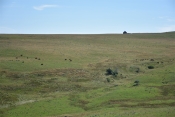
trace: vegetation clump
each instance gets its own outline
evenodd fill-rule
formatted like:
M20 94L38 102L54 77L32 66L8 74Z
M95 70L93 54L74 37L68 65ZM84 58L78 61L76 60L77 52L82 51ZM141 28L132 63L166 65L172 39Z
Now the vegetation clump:
M148 69L154 69L154 66L148 66Z
M112 75L113 72L110 68L106 70L106 75Z
M106 71L106 75L111 75L116 77L118 75L118 71L117 70L115 71L111 70L113 69L108 68Z
M133 87L134 86L138 86L139 84L139 80L138 80L134 81Z

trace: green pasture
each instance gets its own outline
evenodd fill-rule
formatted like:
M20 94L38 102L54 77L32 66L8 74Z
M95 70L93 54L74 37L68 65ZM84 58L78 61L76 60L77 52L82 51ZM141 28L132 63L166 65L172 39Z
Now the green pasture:
M89 117L148 117L171 117L175 116L175 32L167 32L169 33L145 34L128 34L124 35L120 34L108 34L80 35L76 34L72 35L34 35L30 34L22 35L18 34L10 35L1 34L0 37L0 116L5 117ZM107 69L111 70L112 74L107 74Z

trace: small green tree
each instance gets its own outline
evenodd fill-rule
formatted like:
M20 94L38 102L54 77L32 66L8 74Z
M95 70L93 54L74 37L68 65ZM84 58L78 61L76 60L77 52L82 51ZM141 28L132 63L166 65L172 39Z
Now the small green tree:
M123 34L127 34L126 30L125 32L124 30Z

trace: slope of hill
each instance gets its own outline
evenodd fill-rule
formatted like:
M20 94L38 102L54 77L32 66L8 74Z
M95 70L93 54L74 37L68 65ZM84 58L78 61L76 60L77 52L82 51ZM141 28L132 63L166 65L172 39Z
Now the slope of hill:
M155 117L166 116L175 116L175 67L175 32L167 32L169 33L151 34L128 34L124 35L120 34L116 34L72 35L28 35L30 34L22 35L9 35L1 34L0 37L0 116L16 117L46 116L59 117L57 116L66 117L64 116L71 117L96 117L94 116L106 117L125 116L130 117L151 116Z

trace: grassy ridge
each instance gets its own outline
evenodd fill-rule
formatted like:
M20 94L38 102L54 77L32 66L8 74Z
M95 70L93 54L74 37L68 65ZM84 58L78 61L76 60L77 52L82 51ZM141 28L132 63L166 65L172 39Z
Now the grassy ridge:
M110 117L117 116L129 116L133 117L146 116L151 116L155 117L164 116L171 116L175 115L174 111L175 107L175 76L175 54L174 56L175 48L175 35L174 31L169 33L155 34L138 34L118 35L114 34L94 35L0 35L0 108L0 116L7 116L9 117L20 116L86 116L90 117L94 116L98 116L102 117L106 116ZM118 76L105 75L106 70L108 68L118 72ZM139 81L138 86L134 86L134 81ZM148 66L153 66L153 69L149 69Z

